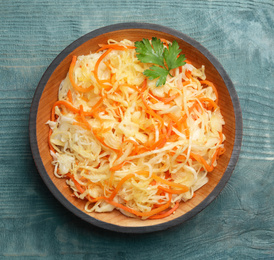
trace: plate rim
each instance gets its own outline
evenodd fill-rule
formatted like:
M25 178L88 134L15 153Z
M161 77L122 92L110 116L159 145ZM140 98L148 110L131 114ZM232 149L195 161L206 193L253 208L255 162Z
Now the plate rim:
M147 233L164 230L168 229L183 223L195 216L208 206L221 192L230 178L239 158L242 143L243 127L242 112L238 96L235 88L231 80L221 64L206 48L197 41L185 34L179 31L159 24L136 22L128 22L126 23L119 23L106 26L96 29L80 37L71 43L57 55L44 72L37 86L31 103L29 119L29 138L32 155L39 174L50 191L59 202L68 210L81 219L95 226L108 230L123 233ZM235 136L233 150L228 165L219 182L206 198L202 201L193 209L181 216L177 218L164 223L148 226L133 226L129 227L116 225L99 220L91 216L80 210L70 202L64 196L55 185L50 178L43 164L38 147L36 127L37 114L40 100L46 85L53 72L68 54L88 40L109 32L127 29L144 29L164 32L181 39L199 50L212 64L219 73L223 80L227 88L234 108L235 124Z

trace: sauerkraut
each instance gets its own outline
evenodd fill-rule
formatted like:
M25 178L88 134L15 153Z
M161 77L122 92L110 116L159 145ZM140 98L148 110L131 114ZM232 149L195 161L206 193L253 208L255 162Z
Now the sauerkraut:
M50 128L49 139L50 150L53 160L55 177L64 178L76 197L86 201L85 212L110 212L116 209L128 216L149 219L163 218L171 214L178 206L180 202L184 202L194 197L194 192L208 182L208 173L216 167L218 158L224 151L225 136L222 132L224 121L218 103L218 93L213 83L206 80L205 67L195 68L190 62L178 68L172 70L172 75L168 75L165 86L155 87L156 80L148 80L143 73L151 64L141 63L136 57L134 42L127 40L119 41L109 40L107 45L101 45L97 52L76 57L74 56L67 75L60 85L58 99L52 109L51 119L48 123Z

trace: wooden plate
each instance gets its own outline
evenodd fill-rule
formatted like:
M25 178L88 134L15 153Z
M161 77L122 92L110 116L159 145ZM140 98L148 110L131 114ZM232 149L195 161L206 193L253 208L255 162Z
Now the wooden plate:
M232 83L224 69L212 54L199 43L182 33L169 28L154 24L140 23L123 23L104 27L91 32L81 37L66 48L55 58L42 77L37 87L33 100L30 113L30 122L29 127L30 137L30 141L33 157L39 172L45 183L56 198L69 210L82 219L94 225L110 230L129 233L142 233L163 230L174 226L187 220L195 215L205 208L222 190L229 179L235 166L239 156L242 138L242 115L240 106L236 91ZM219 158L218 165L214 171L208 174L209 182L197 191L195 197L185 203L181 203L175 214L164 219L156 220L143 220L126 217L117 211L109 213L88 213L84 212L84 208L85 202L71 196L72 193L70 189L66 188L65 180L56 178L53 174L52 156L50 156L48 142L48 133L49 129L46 123L50 118L50 112L53 105L57 98L58 89L61 82L66 76L73 55L85 55L98 50L98 43L106 43L108 39L122 40L126 38L135 41L153 37L164 38L171 41L176 40L186 56L197 68L205 64L207 79L213 82L217 88L219 95L219 104L226 123L223 130L226 137L225 145L226 149L226 153Z

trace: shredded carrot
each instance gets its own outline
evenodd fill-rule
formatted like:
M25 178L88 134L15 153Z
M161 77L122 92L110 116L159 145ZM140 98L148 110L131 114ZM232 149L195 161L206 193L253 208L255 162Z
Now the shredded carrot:
M105 196L101 196L96 198L91 198L91 196L87 195L86 198L87 198L89 202L94 203L100 200L103 200L107 198Z
M134 174L129 174L127 175L121 179L117 186L116 187L108 199L109 200L113 200L116 195L120 189L121 187L125 182L126 181L131 178L135 176Z
M137 216L144 217L148 217L156 214L168 208L170 204L170 201L169 201L165 204L157 208L147 212L140 212L133 209L127 207L123 205L113 201L113 200L106 199L106 202L114 206Z
M177 183L173 183L175 182L168 181L154 174L152 174L152 178L159 181L172 187L180 188L186 190L185 192L188 191L188 187L184 185Z
M73 103L72 94L70 88L67 93L67 97L69 102L72 103Z
M96 131L93 131L93 133L97 140L104 146L116 152L120 151L119 150L112 147L108 145L104 142L104 138L100 137Z
M190 153L191 158L192 157L197 161L204 165L205 169L209 172L213 171L214 168L213 165L209 165L203 157L199 155L192 153Z
M176 201L175 206L169 210L164 212L164 211L150 217L147 219L161 219L169 216L178 209L179 205L179 203L180 202Z
M89 100L87 97L84 96L80 97L80 98L86 102L90 101Z
M110 127L106 127L108 128L103 128L101 131L101 133L105 133L110 131L112 128Z
M185 81L181 84L184 86L185 86L191 83L190 81Z
M72 112L75 113L80 113L80 110L76 108L71 104L66 101L62 100L58 100L60 101L56 101L53 106L52 110L52 114L51 119L55 118L54 117L55 113L55 107L58 106L62 105L64 106ZM55 120L51 120L53 121Z
M121 50L125 50L134 49L137 47L133 46L124 46L116 44L103 44L98 46L100 46L100 48L96 51L97 53L106 49Z
M162 101L164 103L168 103L173 100L177 98L180 94L178 93L174 95L166 98L162 98L158 97L158 100Z
M179 119L173 114L171 113L169 113L167 114L170 119L176 124L178 130L181 131L180 125L181 127L181 121L180 123L181 118Z
M172 194L179 194L187 192L189 190L187 186L185 186L185 188L180 190L176 190L170 189L160 186L158 186L158 190L159 189Z
M90 129L85 123L81 122L73 122L73 125L75 125L79 126L84 129L86 130L90 130Z
M168 41L166 39L162 38L160 38L160 39L167 48L168 46Z
M129 162L127 161L123 161L123 162L117 165L111 167L110 170L111 171L116 171L120 169L127 163Z
M164 122L163 118L152 110L147 103L142 93L141 96L143 103L145 106L146 112L152 116L158 119L162 126L163 124L164 126Z
M104 63L111 73L112 69L109 62L105 61Z
M74 66L75 68L77 57L75 56L73 56L72 61L70 65L69 72L69 78L72 85L75 90L79 92L88 92L92 90L93 88L93 86L92 85L86 88L82 87L83 86L78 86L75 82L73 76Z
M100 98L97 103L93 106L91 111L87 112L82 113L86 116L93 116L95 112L100 106L103 102L104 98L104 96Z
M187 186L177 183L172 182L164 179L160 177L153 173L151 177L152 179L156 179L155 180L168 185L168 186L175 187L181 189L188 189ZM140 171L136 172L136 174L141 175L148 176L149 174L149 172L147 171Z
M218 93L218 92L215 86L212 82L207 80L204 80L199 82L203 85L204 84L209 86L212 87L213 90L215 94L216 98L215 103L218 104L218 98L219 100Z
M170 136L171 135L173 122L171 121L170 120L168 127L167 133L161 137L159 141L155 143L154 144L151 148L151 150L158 149L162 148L168 140Z
M212 157L211 161L211 165L209 165L203 157L199 155L195 154L191 152L190 155L192 157L197 161L204 165L205 169L209 172L213 171L214 167L213 165L218 155L219 151L219 149L216 149L216 150ZM222 142L222 132L219 132L220 139L219 144L223 143Z
M198 99L202 102L208 102L214 109L214 110L218 108L217 104L211 99L209 98L200 98Z
M131 154L133 155L137 154L139 148L138 147L139 143L138 145L138 142L137 142L129 139L124 141L125 143L128 142L132 143L134 145L134 149Z
M186 70L185 73L185 74L188 79L192 79L192 74L190 70Z
M67 176L72 179L73 183L74 181L75 186L80 193L84 193L85 191L79 183L75 180L74 176L70 173L68 173Z
M156 181L154 179L150 182L150 185L153 185L151 186L156 185Z
M103 83L99 78L98 73L98 69L101 62L113 49L109 48L111 49L109 49L104 53L100 56L95 65L94 70L94 74L95 78L99 85L103 88L107 88L108 86L103 84Z

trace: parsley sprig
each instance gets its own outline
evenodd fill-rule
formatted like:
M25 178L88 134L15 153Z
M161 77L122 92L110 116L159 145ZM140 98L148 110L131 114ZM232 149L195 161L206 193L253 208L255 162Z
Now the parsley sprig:
M155 64L150 67L150 69L145 70L143 74L151 80L158 78L156 85L157 87L166 84L166 79L168 75L172 76L170 73L171 70L187 63L184 62L185 58L185 55L178 55L182 52L179 48L178 42L174 41L165 48L163 43L159 38L153 37L150 44L150 42L147 38L140 41L135 42L136 51L136 55L139 60L143 63L150 63Z

